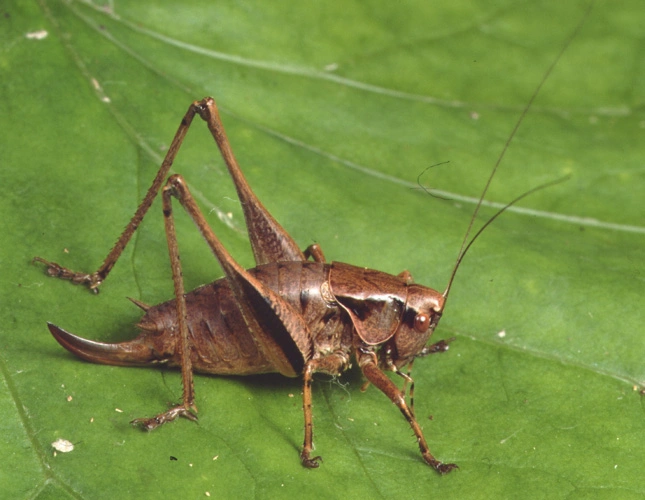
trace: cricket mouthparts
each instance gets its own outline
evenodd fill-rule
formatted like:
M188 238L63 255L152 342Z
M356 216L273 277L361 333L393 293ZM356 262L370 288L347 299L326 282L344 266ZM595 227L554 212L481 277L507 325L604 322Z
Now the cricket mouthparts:
M160 362L160 360L149 347L145 345L140 338L135 338L134 340L120 343L103 343L90 340L77 336L62 329L48 322L48 328L56 340L66 349L80 358L91 362L103 364L126 366L145 366L156 362Z

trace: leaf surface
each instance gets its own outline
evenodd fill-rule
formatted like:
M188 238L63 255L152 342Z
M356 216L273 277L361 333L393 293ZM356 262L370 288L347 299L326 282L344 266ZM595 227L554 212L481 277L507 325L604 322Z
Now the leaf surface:
M417 282L444 290L477 198L528 99L588 9L583 2L452 2L443 6L415 0L297 4L290 2L54 2L42 0L4 6L0 18L1 163L5 181L1 219L0 424L2 431L0 484L8 498L153 498L179 491L183 497L260 498L417 498L431 494L444 498L641 498L645 491L641 469L645 459L645 417L639 389L645 380L642 332L645 221L641 194L645 191L642 32L645 16L639 1L597 2L541 90L505 156L486 199L502 204L539 184L568 175L569 181L529 197L490 226L463 261L435 339L456 337L449 351L415 363L415 408L434 454L461 469L441 478L423 464L405 421L374 387L363 393L356 369L337 381L320 377L314 386L316 452L325 458L320 470L308 471L299 465L302 419L299 381L273 376L238 378L196 376L199 424L179 421L148 434L129 428L130 419L154 414L182 397L179 373L92 365L73 358L50 338L46 320L89 338L113 342L133 338L139 313L124 297L131 296L151 305L173 297L160 205L157 201L97 297L66 282L48 279L29 259L37 255L79 270L95 270L140 202L189 103L208 94L216 98L236 155L257 195L303 247L319 241L328 258L394 273L408 268ZM197 119L173 168L184 175L221 240L244 266L253 265L238 201L209 133ZM221 272L186 215L178 214L180 247L188 289L221 277ZM50 444L61 437L74 443L74 451L54 454ZM484 206L478 225L495 212ZM417 181L445 199L430 197Z

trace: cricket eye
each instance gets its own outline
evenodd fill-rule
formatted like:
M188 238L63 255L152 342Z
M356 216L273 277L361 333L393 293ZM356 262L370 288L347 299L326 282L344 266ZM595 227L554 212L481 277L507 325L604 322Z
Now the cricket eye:
M414 328L417 332L421 333L425 333L428 329L430 324L430 316L426 314L420 313L415 316L414 321Z

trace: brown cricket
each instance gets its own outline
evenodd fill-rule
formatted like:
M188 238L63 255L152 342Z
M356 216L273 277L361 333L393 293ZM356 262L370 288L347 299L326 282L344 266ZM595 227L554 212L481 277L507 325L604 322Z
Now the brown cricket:
M304 442L300 458L303 465L310 468L319 467L320 456L313 456L312 381L315 372L339 375L356 362L368 382L380 389L399 409L413 430L425 462L441 474L451 471L457 465L442 462L433 456L414 414L412 401L413 385L409 372L415 359L449 349L445 341L427 345L441 317L457 270L468 249L485 228L507 208L531 193L552 183L535 188L512 201L487 221L469 242L468 237L479 209L503 155L544 82L574 36L574 32L545 74L519 119L491 173L474 212L444 293L415 283L407 271L394 275L338 262L327 263L320 247L312 244L304 252L265 208L250 188L237 163L227 138L214 100L209 97L191 104L181 123L155 179L130 222L98 270L90 274L73 271L39 257L33 260L46 264L46 274L88 286L95 293L108 275L160 190L174 285L174 299L156 306L149 306L133 300L145 313L138 325L141 334L132 341L113 344L96 342L73 335L52 324L48 328L59 343L80 358L97 363L131 366L148 366L160 364L182 368L183 402L152 418L137 419L132 422L149 431L180 416L197 420L192 372L223 375L244 375L276 372L288 377L303 376ZM181 175L167 175L195 115L205 121L216 142L235 185L244 213L256 267L244 270L231 256L211 229ZM174 196L191 217L222 267L225 277L186 293L183 282L171 202ZM405 380L403 391L386 375L389 370ZM410 384L410 405L406 401L406 384Z

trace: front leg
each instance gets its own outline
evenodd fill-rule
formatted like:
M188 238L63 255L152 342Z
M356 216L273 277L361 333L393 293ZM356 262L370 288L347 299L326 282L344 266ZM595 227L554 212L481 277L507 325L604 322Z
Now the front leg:
M443 475L458 467L456 464L445 464L435 458L430 451L427 443L421 429L412 412L406 403L404 395L390 379L378 368L375 355L371 352L363 352L359 359L359 365L363 373L368 380L377 387L397 406L410 425L416 437L422 455L426 463L432 467L438 472Z
M454 337L448 339L442 340L425 347L414 357L416 358L420 357L424 357L430 354L439 353L445 352L449 350L449 344L457 339Z

